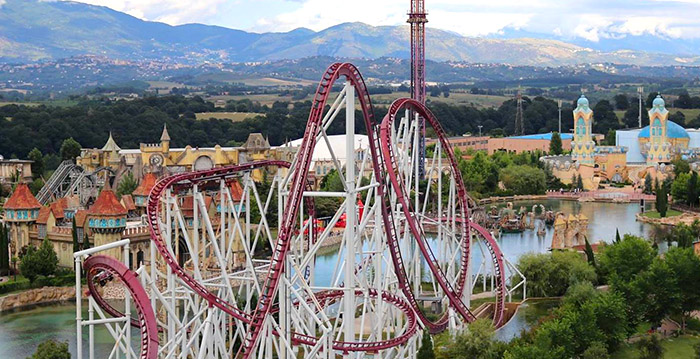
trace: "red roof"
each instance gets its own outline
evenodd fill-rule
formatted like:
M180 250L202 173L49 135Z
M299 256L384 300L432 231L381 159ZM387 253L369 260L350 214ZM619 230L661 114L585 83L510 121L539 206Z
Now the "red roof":
M39 209L41 205L31 192L28 186L23 183L17 185L15 190L8 200L5 202L4 207L6 209L18 210L25 209Z
M116 194L110 189L107 188L103 189L95 202L89 210L89 214L94 215L114 216L127 215L127 210L122 205L117 198Z
M121 197L121 201L120 201L122 204L128 211L132 211L136 209L133 199L132 195L124 195Z
M85 221L87 217L88 213L88 210L78 210L75 215L74 218L77 227L84 227Z
M52 212L51 207L47 206L42 206L39 212L37 219L37 223L40 224L47 224L51 210Z
M63 219L64 217L64 212L67 207L68 207L67 198L64 197L57 200L50 204L51 209L56 219Z
M138 187L133 191L132 195L144 196L148 196L151 190L155 185L157 181L157 176L153 173L146 173L142 179Z
M229 185L232 198L232 200L236 202L240 202L243 196L243 189L239 181L237 180L232 180Z
M185 217L192 217L194 214L194 200L193 196L189 195L182 199L182 203L180 208L182 212ZM204 195L205 208L209 209L213 201L212 197L208 195Z

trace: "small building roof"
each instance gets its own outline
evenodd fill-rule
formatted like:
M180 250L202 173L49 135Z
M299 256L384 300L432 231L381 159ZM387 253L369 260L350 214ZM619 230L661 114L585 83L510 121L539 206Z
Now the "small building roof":
M42 206L39 211L39 213L37 219L37 223L40 224L47 224L49 219L52 212L51 207L47 206Z
M112 136L112 134L110 131L109 137L105 145L103 146L102 151L108 151L110 152L114 151L118 152L122 149L117 145Z
M65 210L68 206L68 202L67 198L63 197L51 203L50 206L55 218L58 219L62 219L65 217L64 212Z
M123 195L121 198L120 202L127 210L128 211L132 211L136 209L133 199L132 195Z
M84 227L85 222L88 215L88 210L78 210L75 215L74 218L77 227Z
M168 141L170 141L170 137L168 132L167 129L167 123L164 123L163 131L160 140L161 142Z
M3 207L6 209L18 210L25 209L38 209L43 206L39 202L31 192L27 184L21 183L17 185L14 191L10 197L5 203Z
M122 216L127 214L126 208L121 204L117 198L116 194L109 188L103 189L95 202L89 210L89 215L114 216Z
M132 195L143 196L149 196L150 192L155 185L157 181L157 176L153 173L146 173L142 179L139 185L132 193Z
M243 189L239 181L238 180L234 180L230 182L229 186L231 194L232 200L238 202L240 202L243 196Z

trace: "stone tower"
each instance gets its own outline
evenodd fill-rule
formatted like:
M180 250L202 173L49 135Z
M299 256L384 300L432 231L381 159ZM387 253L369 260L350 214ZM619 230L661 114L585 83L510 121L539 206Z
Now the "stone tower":
M102 191L93 205L88 212L88 219L89 227L94 234L94 246L99 246L121 240L121 234L126 226L126 217L127 211L118 200L116 195L109 187L105 187ZM123 248L114 248L106 252L106 254L123 261Z
M593 140L592 133L593 112L589 106L589 102L585 96L582 94L577 103L577 108L573 111L574 123L574 136L571 144L572 148L572 159L580 164L594 166L594 156L595 144Z
M26 184L18 184L13 193L4 205L5 217L5 222L9 224L10 238L9 243L11 256L18 256L22 247L29 245L29 231L31 227L37 220L41 205L31 192Z
M661 162L671 162L671 145L668 140L668 119L669 113L667 109L665 109L665 102L661 96L657 95L653 102L653 108L648 112L650 121L649 132L649 139L646 160L647 158L647 164L653 164Z

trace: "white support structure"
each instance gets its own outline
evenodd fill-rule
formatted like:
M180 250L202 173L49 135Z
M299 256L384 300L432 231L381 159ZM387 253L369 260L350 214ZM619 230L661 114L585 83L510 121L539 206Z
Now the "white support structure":
M321 123L311 135L316 139L316 146L327 146L341 184L329 191L308 187L301 194L301 207L294 221L299 224L291 234L282 272L273 274L280 277L272 302L276 305L265 318L251 358L334 358L338 356L357 358L415 358L421 333L414 334L400 345L388 345L375 352L334 350L342 342L377 343L399 337L415 323L416 313L406 304L409 315L395 304L410 302L400 287L384 225L382 206L388 204L408 281L422 312L449 317L449 329L456 331L464 328L464 320L455 310L419 250L418 242L427 245L450 285L457 283L462 265L462 243L471 242L471 255L481 259L481 266L469 266L462 300L469 308L474 287L480 280L484 285L494 274L487 249L474 232L462 238L459 231L460 207L455 178L441 145L437 145L425 161L425 179L419 179L418 164L421 129L409 120L409 111L391 130L391 144L412 213L407 219L395 188L381 196L379 190L389 188L375 177L372 161L389 160L372 158L368 148L359 153L355 147L355 114L362 95L355 82L347 81L322 115ZM232 358L246 341L250 325L247 319L229 315L230 311L240 311L251 318L260 307L270 269L275 267L269 256L278 243L278 224L283 222L288 200L292 194L292 178L300 166L298 157L288 169L280 167L250 169L215 177L179 182L164 190L159 202L157 225L166 249L151 245L150 259L135 271L147 293L159 327L157 358ZM125 265L129 265L127 240L75 253L76 287L77 358L84 358L82 343L83 327L89 327L89 358L94 358L95 325L105 326L115 340L114 352L108 358L137 358L140 343L130 341L131 299L127 292L121 317L111 318L90 298L88 320L83 319L80 270L86 256L112 248L124 248ZM346 139L344 159L331 148L326 131L344 107ZM408 226L409 218L416 219L425 238L414 238ZM201 286L196 288L166 260L165 250L189 278ZM524 279L508 286L507 295L526 287ZM508 278L520 273L512 264L507 263ZM222 310L221 303L227 303L229 312ZM315 213L310 213L311 203L316 203ZM203 287L211 296L200 296Z

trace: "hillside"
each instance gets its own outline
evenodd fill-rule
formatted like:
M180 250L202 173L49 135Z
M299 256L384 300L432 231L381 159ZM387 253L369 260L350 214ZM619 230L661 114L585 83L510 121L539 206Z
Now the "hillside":
M298 29L283 33L253 33L221 27L196 24L172 26L163 23L144 21L126 14L104 7L64 1L7 0L0 9L0 61L16 63L58 59L82 55L99 55L117 59L159 61L197 64L207 62L254 62L284 59L296 59L312 56L325 56L350 58L409 57L408 28L404 26L372 26L361 23L343 23L318 32L305 29ZM437 61L459 61L521 65L551 66L601 62L646 65L685 65L700 64L700 56L681 58L673 55L624 50L604 52L556 40L525 38L500 39L464 37L451 32L430 28L427 32L427 57Z

